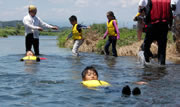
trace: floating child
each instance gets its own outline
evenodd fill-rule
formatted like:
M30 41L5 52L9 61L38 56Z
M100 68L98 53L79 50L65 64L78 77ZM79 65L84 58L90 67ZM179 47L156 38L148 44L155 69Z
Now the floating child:
M69 33L69 35L66 40L67 40L72 37L74 41L74 43L72 51L73 55L78 56L79 56L79 54L78 50L81 45L82 45L84 40L82 34L82 29L86 29L90 27L88 27L77 23L77 17L73 15L69 18L69 20L73 27L72 26L72 31L70 35Z
M110 86L110 84L108 82L104 81L98 80L98 73L94 67L90 66L89 66L85 68L82 73L82 77L83 81L81 83L85 86L89 88L99 87L102 86L103 87Z
M99 80L98 77L98 73L94 67L90 66L89 66L85 68L82 73L82 79L83 81L81 83L82 85L88 88L93 89L99 87L106 87L111 86L111 84L105 81ZM130 95L131 94L131 90L129 86L128 85L124 87L123 86L122 93L122 94L126 95ZM141 93L140 89L137 87L133 89L132 94L135 95L140 95Z
M120 33L118 27L117 21L115 17L113 12L111 11L110 10L107 14L108 21L107 24L107 29L105 33L103 38L105 39L108 34L108 39L105 46L105 51L106 55L109 55L109 48L110 44L112 44L112 48L113 56L117 57L117 53L116 46L117 39L121 38L120 37Z
M40 58L34 55L35 54L31 51L27 51L26 54L26 56L19 60L22 61L27 61L25 60L31 61L35 61L39 62L40 60Z

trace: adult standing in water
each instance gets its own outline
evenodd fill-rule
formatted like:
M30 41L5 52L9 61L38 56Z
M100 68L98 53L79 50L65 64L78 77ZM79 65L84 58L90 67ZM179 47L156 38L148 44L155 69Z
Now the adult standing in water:
M35 53L35 55L39 55L39 31L43 31L43 28L41 27L45 27L50 28L56 30L59 28L55 26L52 26L44 22L38 17L36 16L37 10L37 9L34 5L30 5L28 8L28 10L29 14L24 17L23 22L25 26L25 36L26 36L25 40L26 52L31 50L32 46L33 45Z
M149 55L150 47L153 41L157 41L158 45L158 61L160 65L165 65L166 57L166 52L167 40L168 26L171 22L172 24L172 13L170 4L171 0L148 0L148 2L146 8L146 18L145 23L148 25L146 34L144 42L144 52L145 60L146 62L150 62L149 57L150 57Z
M174 14L173 29L173 34L176 44L176 49L179 54L180 52L180 0L171 0L171 5L173 12L174 10Z

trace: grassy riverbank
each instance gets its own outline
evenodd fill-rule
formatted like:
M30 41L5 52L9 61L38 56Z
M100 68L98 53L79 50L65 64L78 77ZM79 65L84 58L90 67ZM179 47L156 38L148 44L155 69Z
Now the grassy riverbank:
M0 37L8 37L10 35L23 35L24 33L24 31L23 30L19 30L13 27L7 27L5 28L0 28Z
M90 29L84 30L83 32L83 36L85 39L86 40L94 40L91 42L97 42L96 45L97 50L100 51L102 50L105 44L107 39L106 37L106 40L102 39L103 36L106 30L106 24L93 24ZM117 47L119 47L132 44L132 43L137 42L136 29L121 28L119 29L120 31L120 40L117 41ZM59 46L62 47L67 47L66 43L71 42L72 41L68 41L66 42L65 38L70 34L71 30L72 29L70 29L62 31L59 35Z
M84 44L82 45L86 45L90 46L89 50L88 51L88 52L91 51L100 53L102 52L107 39L109 38L106 38L106 40L102 39L105 31L106 31L106 24L93 24L90 29L87 29L83 31L83 36L85 40ZM117 41L117 47L126 46L124 45L129 45L137 41L136 30L134 29L122 28L118 29L120 30L120 40ZM59 35L59 45L60 47L71 48L72 46L72 40L68 41L66 41L66 38L71 31L71 29L66 30L62 31ZM87 47L83 47L86 49L88 49L89 48ZM93 48L92 51L90 48ZM93 46L93 47L91 46L92 44Z
M90 29L84 30L83 31L84 42L82 46L81 46L79 50L83 52L94 52L102 54L104 53L104 45L105 45L107 38L106 39L106 40L102 39L105 31L106 31L106 25L104 24L93 24ZM136 56L140 46L141 45L143 41L140 41L138 42L136 29L120 28L120 38L117 42L117 50L118 56ZM59 47L68 48L72 48L73 44L73 39L66 41L66 37L71 33L71 29L67 29L59 33L59 39L58 37L59 42L59 44L58 42ZM168 36L167 55L168 53L170 57L172 53L175 54L175 47L172 36L171 32L169 32ZM158 46L154 45L152 50L155 52L157 51L157 47ZM144 35L146 34L143 34L142 38L144 38ZM111 50L111 47L110 48Z

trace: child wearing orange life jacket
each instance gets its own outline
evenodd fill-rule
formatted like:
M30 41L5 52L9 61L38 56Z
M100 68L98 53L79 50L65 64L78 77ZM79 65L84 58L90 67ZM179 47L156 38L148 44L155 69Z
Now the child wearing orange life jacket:
M70 23L73 25L72 29L72 33L70 34L69 35L66 40L67 40L72 37L74 39L74 43L72 51L73 55L78 56L79 56L79 54L78 50L81 45L82 45L84 40L82 36L82 29L86 29L89 28L85 26L80 24L77 24L77 17L73 15L69 18Z
M108 34L108 39L105 46L105 51L106 55L109 55L109 48L110 44L112 44L112 48L113 56L117 57L116 44L117 41L120 37L120 33L118 28L117 21L115 17L113 12L111 11L110 10L107 14L108 21L107 24L107 28L106 33L105 33L103 38L105 39Z

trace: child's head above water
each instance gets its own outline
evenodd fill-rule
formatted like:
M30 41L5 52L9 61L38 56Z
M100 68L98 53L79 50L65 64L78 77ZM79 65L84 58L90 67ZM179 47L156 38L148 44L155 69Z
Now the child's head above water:
M70 23L73 25L77 24L77 17L74 15L72 15L69 19Z
M26 54L26 56L34 56L34 53L31 51L27 51Z
M98 80L98 73L94 67L93 66L89 66L85 68L82 73L82 77L83 81L94 80Z

